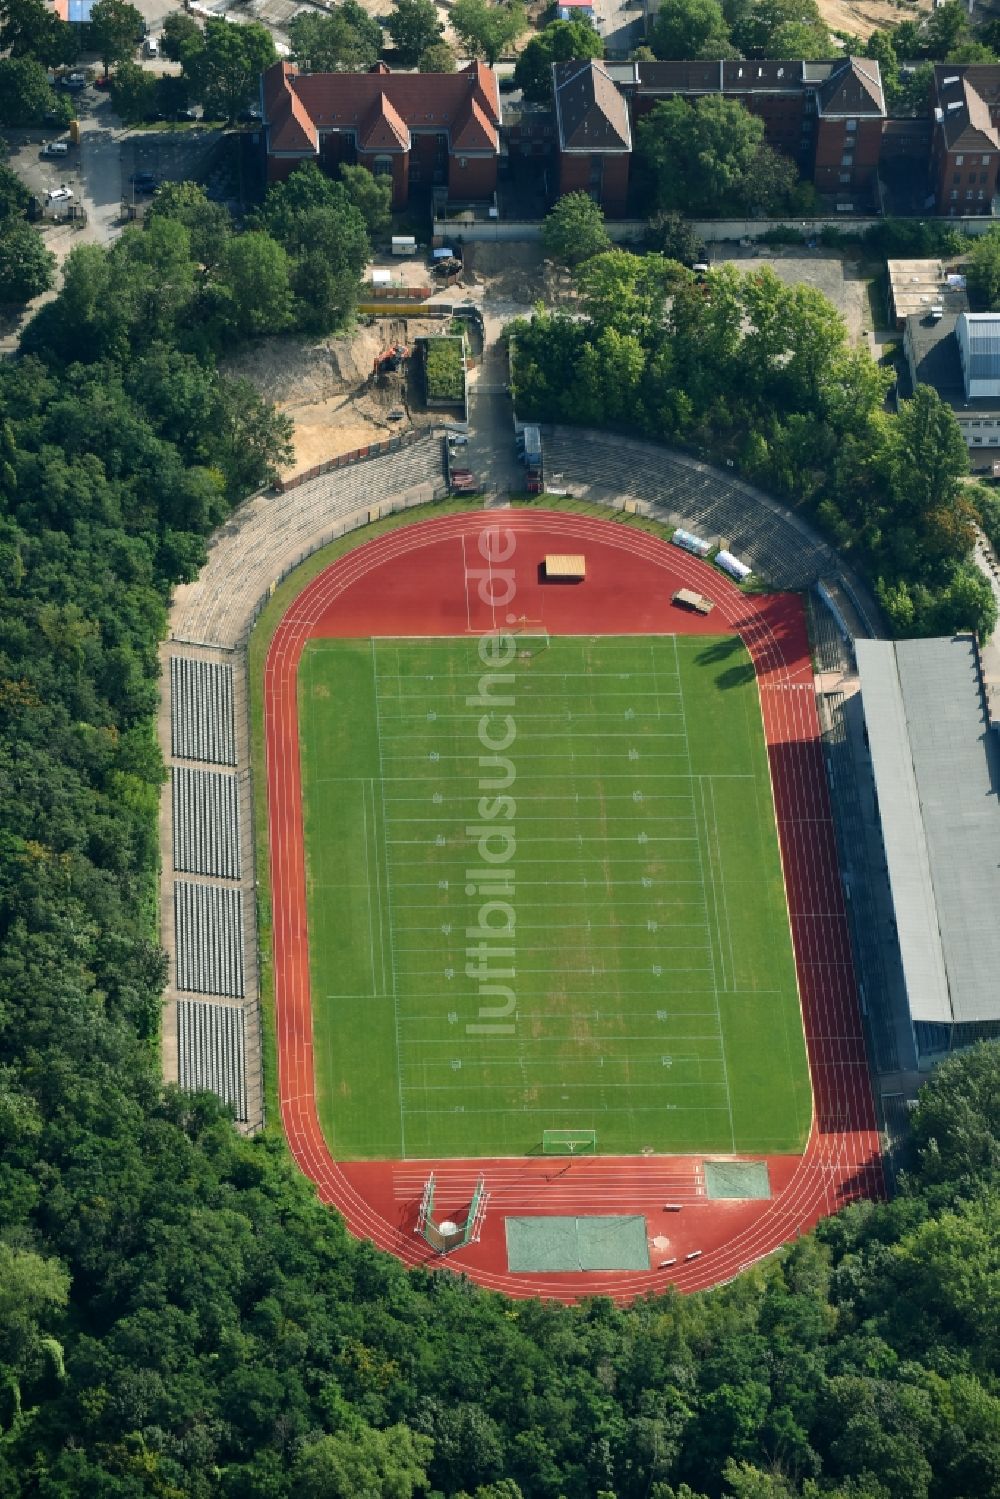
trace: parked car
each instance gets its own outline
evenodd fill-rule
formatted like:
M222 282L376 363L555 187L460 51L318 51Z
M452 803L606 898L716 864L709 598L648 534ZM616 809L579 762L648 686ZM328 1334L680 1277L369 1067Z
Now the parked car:
M69 150L69 146L68 142L62 141L44 143L41 152L42 157L59 157L67 155Z
M50 190L46 194L46 202L50 204L60 202L67 202L71 200L73 196L73 192L64 184Z
M468 436L449 433L447 439L450 446L457 447L468 445L469 440Z
M160 179L152 172L148 170L141 170L132 174L129 180L134 192L140 194L153 194L160 184Z
M158 42L156 38L152 36L147 36L142 47L147 58L154 59L158 57Z
M84 74L77 72L62 76L61 81L61 86L68 90L75 91L81 90L85 88L87 84L87 80Z
M111 75L103 75L94 80L94 88L102 91L106 91L110 89L113 81Z

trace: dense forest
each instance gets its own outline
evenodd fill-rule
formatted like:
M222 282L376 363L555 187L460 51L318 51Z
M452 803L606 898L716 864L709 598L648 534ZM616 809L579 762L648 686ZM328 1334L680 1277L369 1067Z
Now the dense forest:
M732 461L746 477L803 509L870 579L897 634L932 635L968 628L991 634L997 613L990 587L970 558L979 489L962 483L969 455L954 415L930 387L922 386L895 413L884 406L893 375L849 342L843 320L827 299L807 284L786 285L768 268L746 274L726 263L699 277L667 259L611 250L587 260L574 272L583 316L543 311L513 324L513 386L520 417L623 429Z
M208 533L284 456L288 428L247 386L218 374L215 330L231 328L229 239L200 200L181 195L107 251L75 251L60 296L30 324L22 357L0 365L0 1475L0 1496L297 1499L519 1499L790 1499L1000 1499L998 1220L1000 1216L1000 1047L986 1047L940 1068L914 1118L914 1161L893 1204L856 1206L714 1294L650 1299L624 1311L601 1299L577 1308L507 1302L446 1272L414 1272L352 1240L293 1169L277 1134L243 1141L215 1099L162 1089L157 1045L164 960L156 939L157 805L163 770L154 735L159 643L171 586L199 567ZM603 389L639 400L628 371L652 346L608 326L591 345L582 329L580 383L614 367ZM721 416L697 378L684 398L676 373L656 394L663 430ZM783 376L832 402L814 340ZM760 440L787 463L810 448L791 417ZM733 339L720 315L700 330L706 370ZM838 418L844 448L876 417L876 399ZM775 357L759 338L758 382L743 393L773 390ZM284 235L302 207L284 202L271 223ZM666 372L682 346L667 338L653 357ZM552 357L565 358L570 332L555 324ZM823 349L854 369L832 330ZM637 290L629 315L641 330L645 306ZM735 419L747 410L719 389ZM873 365L865 388L882 390Z

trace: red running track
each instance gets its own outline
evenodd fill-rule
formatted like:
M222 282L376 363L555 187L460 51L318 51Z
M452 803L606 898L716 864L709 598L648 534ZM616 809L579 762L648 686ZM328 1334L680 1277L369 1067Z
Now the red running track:
M265 665L265 714L280 1112L293 1157L326 1202L340 1210L350 1231L412 1265L434 1263L508 1294L572 1300L599 1293L622 1301L672 1285L690 1292L722 1283L850 1200L884 1195L884 1180L832 823L802 605L794 595L745 596L714 568L645 533L608 521L546 511L455 514L403 527L357 548L322 573L296 598L276 630ZM480 1240L440 1261L413 1229L429 1162L337 1162L325 1143L315 1107L297 710L297 668L308 638L476 634L512 622L508 612L482 603L474 570L486 566L477 548L489 527L512 533L516 617L543 623L551 634L738 633L751 653L758 677L813 1090L813 1125L804 1155L767 1157L773 1194L766 1202L709 1202L705 1197L701 1158L688 1156L483 1159L434 1162L438 1210L464 1208L481 1173L491 1198ZM668 1245L651 1251L651 1271L513 1275L507 1270L503 1217L513 1213L566 1214L641 1213ZM587 582L560 586L541 584L538 565L547 552L586 552ZM717 606L708 620L672 606L671 594L681 584L708 593ZM655 1269L661 1256L679 1260L668 1270ZM681 1204L683 1211L664 1214L664 1201Z

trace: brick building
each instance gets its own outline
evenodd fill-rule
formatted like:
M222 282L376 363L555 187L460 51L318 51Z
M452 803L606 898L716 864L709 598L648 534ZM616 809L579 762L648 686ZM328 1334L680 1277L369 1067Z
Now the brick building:
M261 104L266 144L268 182L281 181L301 162L312 160L330 172L342 163L363 165L375 174L392 177L392 208L405 207L412 187L446 186L451 200L489 200L496 190L501 112L496 77L491 69L478 61L453 74L393 73L382 63L367 73L299 73L293 65L278 61L261 76Z
M560 196L577 190L589 193L611 217L625 215L632 144L631 125L627 101L601 62L574 62L553 65L558 159L557 191Z
M859 58L845 58L830 62L733 60L645 62L613 67L595 62L554 64L553 77L559 124L559 191L590 190L610 215L623 213L632 145L632 124L662 101L680 97L692 101L714 94L734 99L763 121L767 143L795 161L801 175L823 192L866 204L874 201L885 114L885 104L878 62Z
M1000 64L968 65L939 64L934 67L933 98L932 180L938 214L956 216L989 214L997 191L997 176L1000 154Z

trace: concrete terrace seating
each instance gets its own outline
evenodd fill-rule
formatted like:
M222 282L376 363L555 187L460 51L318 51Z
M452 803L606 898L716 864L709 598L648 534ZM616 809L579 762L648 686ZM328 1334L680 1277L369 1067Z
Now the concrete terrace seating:
M836 622L828 607L816 591L812 591L809 596L810 606L811 637L817 668L823 672L842 672L850 668L849 652Z
M879 935L879 923L868 871L863 813L845 723L845 695L840 691L825 694L822 702L821 725L840 848L841 867L851 871L850 896L847 907L858 974L866 999L867 1031L879 1073L895 1072L900 1065L895 1032L883 998L887 991L886 975Z
M242 505L214 536L207 564L195 582L176 589L170 632L175 640L231 648L241 642L270 586L319 546L370 519L370 514L404 508L412 500L428 499L444 489L442 440L429 435L425 440L392 453L331 472L278 495L260 495Z
M247 1116L244 1015L242 1008L199 1001L179 1000L177 1008L178 1038L178 1081L181 1088L193 1091L211 1090L232 1107L237 1121L246 1122Z
M669 519L711 539L723 537L738 557L776 586L796 589L810 586L822 572L836 568L837 560L827 545L800 520L775 501L728 473L651 443L607 433L557 426L545 429L543 441L546 476L550 485L565 485L583 498L600 499L610 497L651 501L658 518Z
M176 871L236 880L241 878L239 788L235 775L173 766L172 776L173 865Z
M175 757L228 765L236 765L233 705L233 671L232 666L172 655L170 660L172 753Z
M238 998L244 995L242 892L237 888L175 880L174 885L176 956L176 983L179 990Z

